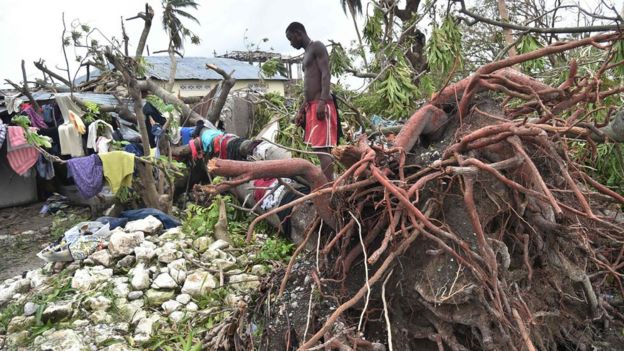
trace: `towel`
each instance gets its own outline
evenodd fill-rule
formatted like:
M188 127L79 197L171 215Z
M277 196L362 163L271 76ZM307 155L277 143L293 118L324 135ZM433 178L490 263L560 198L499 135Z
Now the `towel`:
M24 130L22 127L14 126L9 126L7 136L8 143L7 148L7 159L12 169L19 175L24 175L31 167L35 165L38 159L39 153L36 149L27 143L25 136Z
M113 194L117 193L121 186L131 187L132 183L132 178L134 170L134 155L130 153L122 151L111 151L113 152L101 153L99 154L103 167L103 174L109 185Z

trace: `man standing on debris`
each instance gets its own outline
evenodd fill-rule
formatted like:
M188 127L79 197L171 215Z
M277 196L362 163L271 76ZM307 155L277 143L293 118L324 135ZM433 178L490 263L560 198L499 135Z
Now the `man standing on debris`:
M286 36L293 48L305 50L303 60L304 82L304 95L305 101L298 113L296 120L297 125L302 126L305 131L305 143L309 144L315 151L324 152L318 154L322 170L329 181L333 180L333 158L331 154L331 148L337 145L338 139L338 122L337 109L330 93L330 83L329 56L324 44L319 41L313 41L309 38L303 25L298 22L292 22L286 29Z

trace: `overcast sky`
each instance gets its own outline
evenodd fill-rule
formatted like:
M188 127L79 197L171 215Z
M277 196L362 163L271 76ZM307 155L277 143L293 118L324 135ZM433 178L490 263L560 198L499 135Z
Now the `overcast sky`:
M310 37L327 43L329 39L348 45L356 36L351 19L344 14L339 0L198 0L199 9L190 11L200 22L200 26L187 20L185 24L202 39L201 45L193 45L187 42L185 46L185 56L197 56L212 57L214 52L221 54L233 50L246 50L245 36L249 37L246 45L261 44L259 49L287 54L299 54L289 44L284 35L285 28L291 21L298 21L304 24ZM43 75L31 64L40 58L44 59L49 67L65 67L61 46L62 20L63 11L68 28L75 19L98 29L110 37L121 38L120 19L134 16L144 8L145 0L108 0L104 1L82 0L0 0L0 42L3 48L0 57L0 87L7 88L4 79L21 82L21 59L25 60L29 80ZM161 24L162 6L160 0L147 0L156 13L147 44L151 52L166 49L167 39ZM133 53L143 27L143 20L126 21L126 31L130 37L130 52ZM76 56L68 52L69 61ZM265 43L260 42L264 38L270 39Z

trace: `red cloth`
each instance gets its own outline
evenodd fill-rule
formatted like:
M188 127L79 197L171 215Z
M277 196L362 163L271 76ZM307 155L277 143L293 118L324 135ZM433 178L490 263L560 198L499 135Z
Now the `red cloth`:
M220 153L221 141L225 136L225 134L221 134L214 137L213 142L213 149L212 147L213 152L211 156L212 157L219 157Z
M192 160L201 159L203 155L201 151L202 150L200 146L199 151L198 153L198 149L196 147L195 141L197 138L194 139L192 139L189 141L189 145L191 152L192 156Z
M228 159L227 148L228 142L234 138L234 135L224 135L224 136L221 141L219 158L220 157L222 159Z
M314 100L306 103L305 109L306 113L305 134L305 142L315 148L320 148L333 147L337 145L338 138L337 127L337 110L332 100L326 102L326 108L325 119L319 121L316 116L317 112L318 100Z
M7 134L8 145L7 146L7 159L12 169L19 175L25 174L37 161L40 153L33 147L28 144L26 140L24 130L22 127L14 126L9 126Z
M253 183L254 187L263 188L267 188L273 185L277 180L276 178L263 178L261 179L256 179ZM255 189L254 192L254 199L257 203L258 202L263 198L265 193L267 189Z

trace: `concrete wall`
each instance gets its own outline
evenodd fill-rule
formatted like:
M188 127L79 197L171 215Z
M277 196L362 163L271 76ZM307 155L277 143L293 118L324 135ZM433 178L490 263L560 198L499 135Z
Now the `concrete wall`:
M178 80L174 83L174 87L173 91L177 96L178 92L182 97L195 96L204 96L220 81L212 80ZM263 83L258 80L237 80L232 90L246 89L252 86L264 86L267 90L267 92L273 92L284 96L284 89L285 81L273 81L265 80ZM164 87L165 82L158 82Z

